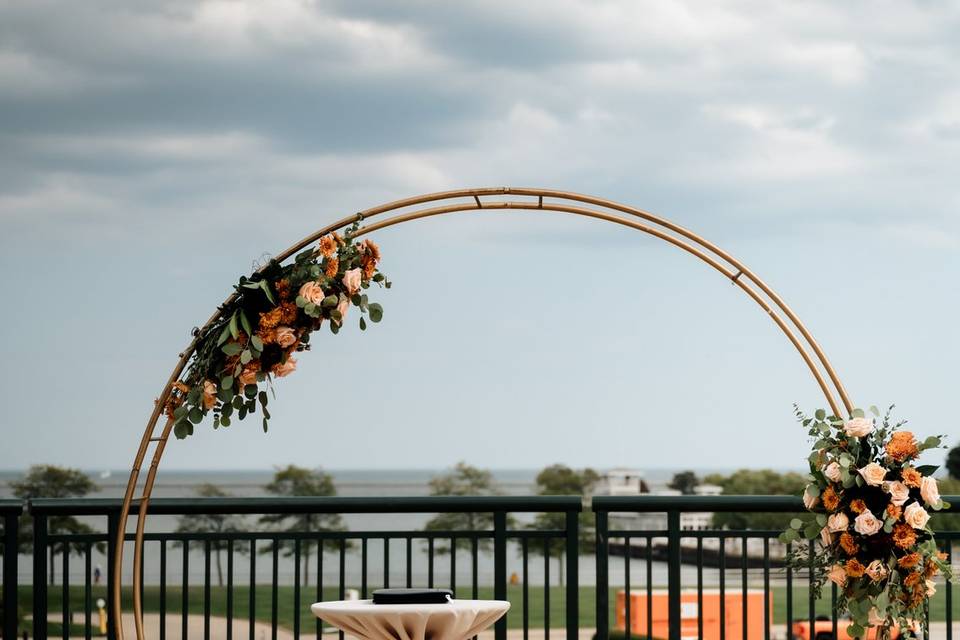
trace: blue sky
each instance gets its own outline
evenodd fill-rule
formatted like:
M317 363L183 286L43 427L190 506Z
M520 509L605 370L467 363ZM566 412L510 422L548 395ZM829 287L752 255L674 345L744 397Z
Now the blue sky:
M47 462L91 468L127 467L152 404L190 333L255 262L337 217L396 198L462 186L542 186L595 194L658 212L705 235L740 258L780 291L820 340L859 405L896 403L918 432L960 435L955 420L960 223L956 169L960 147L959 13L946 3L635 2L279 2L0 2L0 262L4 315L0 469ZM252 420L215 433L209 426L167 450L167 468L264 468L289 462L330 467L443 467L462 459L485 467L528 468L560 461L576 465L658 467L801 466L807 443L790 415L793 401L812 410L823 403L803 364L770 320L720 276L676 250L620 228L557 216L491 213L408 224L377 234L394 288L379 295L387 314L373 330L323 334L296 374L279 382L269 435Z

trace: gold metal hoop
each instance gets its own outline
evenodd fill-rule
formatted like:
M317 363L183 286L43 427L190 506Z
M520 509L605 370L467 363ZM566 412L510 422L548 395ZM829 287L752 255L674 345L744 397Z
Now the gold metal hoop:
M453 213L497 210L550 212L577 215L613 223L645 233L686 251L721 273L759 305L792 343L812 374L834 415L843 416L837 396L848 415L854 408L835 370L820 346L790 307L759 277L731 255L698 235L670 221L643 210L600 198L569 192L545 189L504 187L454 190L423 195L387 203L339 220L302 239L276 256L277 261L282 262L327 234L352 224L389 213L394 216L361 227L357 235L362 235L402 223ZM179 354L179 360L163 388L142 436L127 485L121 510L114 554L111 596L114 628L119 639L123 638L121 611L122 566L126 527L134 502L138 508L133 561L133 609L137 640L145 640L141 593L142 583L143 543L149 503L161 459L174 423L167 419L157 436L156 428L172 386L184 371L204 330L221 319L221 310L236 299L233 293L207 321L184 351ZM150 446L155 445L140 498L133 498ZM508 200L510 196L526 198L522 200Z

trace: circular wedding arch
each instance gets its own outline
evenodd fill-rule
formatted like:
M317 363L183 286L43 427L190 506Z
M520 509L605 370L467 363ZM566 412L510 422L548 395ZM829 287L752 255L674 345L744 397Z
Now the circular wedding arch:
M794 312L775 291L736 258L692 231L647 211L605 199L571 192L537 188L494 187L451 190L398 200L364 210L323 227L275 256L276 262L282 262L330 233L356 223L362 224L354 237L406 222L459 212L504 211L527 211L571 214L608 222L648 234L687 252L721 273L764 310L794 346L812 374L834 415L850 414L854 408L835 370L819 345ZM111 602L116 636L123 639L121 612L122 561L128 519L135 502L137 509L137 522L134 540L133 575L133 608L137 640L144 640L141 594L144 532L148 508L158 468L174 424L169 418L157 433L157 426L173 384L179 380L205 330L219 321L223 309L233 302L237 294L232 294L194 335L194 339L182 352L154 407L137 450L121 508L114 548ZM134 497L150 447L154 447L140 497ZM384 220L367 221L390 213Z

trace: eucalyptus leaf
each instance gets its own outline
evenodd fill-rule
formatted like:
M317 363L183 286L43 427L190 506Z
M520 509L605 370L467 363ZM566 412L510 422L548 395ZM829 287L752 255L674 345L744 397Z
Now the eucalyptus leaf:
M368 305L370 318L372 322L376 323L380 322L383 316L383 310L382 306L378 303L371 303Z
M249 363L253 357L251 351L248 349L244 349L241 354L240 361L244 365Z
M259 352L262 352L264 347L262 340L257 336L255 335L251 337L251 344L254 349Z
M237 312L235 311L231 317L228 326L231 336L235 339L237 339L239 335L239 329L237 323Z
M240 344L235 342L230 342L232 343L225 344L221 349L222 352L228 356L234 356L240 353L244 349Z
M193 407L190 411L188 417L190 421L194 424L198 424L202 421L203 417L203 412L199 408Z

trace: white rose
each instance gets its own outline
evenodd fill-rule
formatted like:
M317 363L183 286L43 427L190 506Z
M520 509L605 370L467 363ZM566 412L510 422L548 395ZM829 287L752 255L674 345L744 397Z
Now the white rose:
M860 469L858 472L864 479L869 486L880 486L883 482L885 475L886 477L887 470L875 462L873 462Z
M918 502L913 502L907 506L904 512L904 519L907 524L916 529L923 529L926 525L930 518L929 514Z
M928 505L936 507L940 504L941 500L938 485L936 479L928 476L922 478L920 488L921 496Z
M899 481L893 481L884 483L884 490L890 494L891 500L892 503L897 506L901 506L906 503L909 498L909 488L903 483Z
M856 437L862 437L871 433L874 427L873 421L865 418L853 418L845 423L844 426L845 433L849 436Z
M930 597L934 596L936 592L936 583L932 580L928 579L925 581L926 587L926 596Z
M841 532L847 530L849 525L849 520L846 514L842 512L837 512L829 517L827 523L827 528L832 532Z
M858 533L865 536L870 536L876 534L882 527L884 523L878 519L869 511L865 511L856 517L854 524L854 530Z
M812 485L808 485L805 490L803 496L803 501L804 505L808 510L812 509L819 503L819 499L818 495L814 495L811 491L812 489Z
M830 480L834 482L840 482L842 477L841 474L841 468L839 464L835 461L833 461L824 468L823 471L824 475Z

